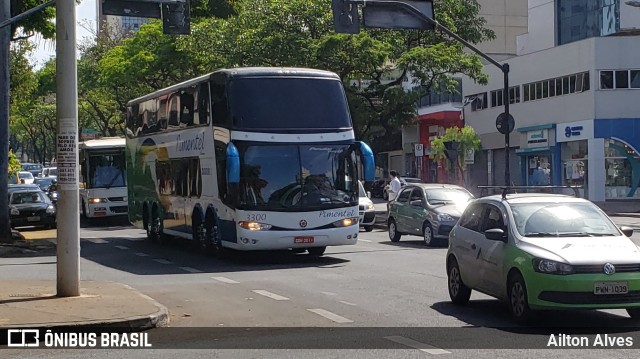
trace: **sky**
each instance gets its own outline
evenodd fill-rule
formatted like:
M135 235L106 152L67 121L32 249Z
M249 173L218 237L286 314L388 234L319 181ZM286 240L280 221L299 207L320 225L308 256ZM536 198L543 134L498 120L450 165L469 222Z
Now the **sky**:
M92 33L95 32L97 16L96 11L97 0L82 0L81 4L76 6L76 18L77 22L76 29L76 40L78 44L92 38ZM44 40L40 38L34 41L38 48L32 53L31 62L37 69L41 68L51 57L55 57L55 42L50 40ZM91 31L87 30L86 27L90 27Z

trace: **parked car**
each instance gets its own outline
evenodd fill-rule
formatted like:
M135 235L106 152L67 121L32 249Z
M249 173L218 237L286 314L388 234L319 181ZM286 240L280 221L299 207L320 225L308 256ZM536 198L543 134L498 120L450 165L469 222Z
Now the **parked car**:
M599 208L588 200L561 195L532 194L494 195L481 198L469 205L451 233L446 263L449 295L454 304L466 304L473 289L506 301L514 318L520 322L530 318L535 309L601 309L624 308L633 319L640 319L640 248L629 239L633 232L631 228L619 227Z
M398 177L399 181L400 179L401 187L405 186L409 183L426 183L419 178L407 177ZM389 181L386 182L385 188L383 192L383 199L388 201L388 197Z
M364 228L367 232L371 232L373 229L375 221L375 207L373 203L370 198L370 194L365 191L363 184L359 180L359 217L360 227Z
M470 201L474 199L473 195L464 188L456 185L442 184L424 184L412 183L402 188L397 198L391 203L389 212L388 223L389 238L393 242L398 242L403 234L422 236L425 245L432 246L438 240L446 241L451 230Z
M18 173L18 178L20 182L20 183L29 184L33 184L34 182L34 177L32 173L27 171L21 171L19 172Z
M33 163L23 163L21 164L23 171L27 171L29 172L35 177L41 176L43 171L43 167L41 164Z
M10 191L9 196L10 222L12 228L16 227L31 226L43 226L47 228L56 228L56 211L54 206L48 197L38 188L33 189L22 189Z

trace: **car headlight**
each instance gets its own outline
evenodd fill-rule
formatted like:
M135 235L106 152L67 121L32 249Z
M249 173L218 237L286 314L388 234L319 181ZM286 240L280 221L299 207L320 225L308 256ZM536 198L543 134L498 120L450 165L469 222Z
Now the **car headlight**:
M447 214L438 214L437 217L439 221L454 221L455 219L451 216Z
M53 192L51 195L52 198L58 198L58 194L57 192Z
M347 227L353 225L358 224L359 220L359 218L357 217L352 217L350 218L345 218L338 221L331 223L336 227Z
M14 207L10 207L10 214L13 215L20 215L20 211L18 209Z
M374 210L375 208L375 207L373 203L369 203L368 205L367 203L366 209L369 210Z
M250 221L241 221L237 223L240 227L251 231L260 231L267 230L271 229L272 225L268 224Z
M89 198L88 201L90 203L106 203L107 201L107 199L103 198Z
M533 267L534 271L541 273L553 274L557 274L561 275L572 274L573 270L572 266L568 264L540 258L533 258Z
M55 207L53 205L49 205L46 210L47 215L48 214L52 214L55 213Z

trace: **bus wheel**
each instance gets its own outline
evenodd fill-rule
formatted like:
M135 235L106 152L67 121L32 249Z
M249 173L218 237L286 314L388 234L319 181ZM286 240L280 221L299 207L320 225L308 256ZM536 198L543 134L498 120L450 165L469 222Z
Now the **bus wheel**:
M205 244L207 247L207 252L212 253L216 257L221 259L225 257L227 253L225 249L222 245L221 240L219 237L218 227L213 219L208 219L206 225L206 239Z
M309 255L318 257L323 255L326 249L326 247L324 246L322 247L312 247L307 249Z
M192 234L193 242L193 246L195 250L200 251L204 251L207 249L206 238L206 231L204 223L198 218L194 217L192 226L193 236Z
M157 242L161 240L162 236L162 222L158 213L157 209L153 209L151 219L149 222L147 232L147 236L151 242Z

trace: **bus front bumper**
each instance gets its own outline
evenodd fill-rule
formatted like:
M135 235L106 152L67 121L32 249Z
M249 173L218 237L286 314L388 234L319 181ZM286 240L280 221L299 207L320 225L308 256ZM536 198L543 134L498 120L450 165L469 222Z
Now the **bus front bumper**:
M237 237L237 243L232 243L223 241L224 245L239 250L251 251L252 250L282 250L299 248L322 247L328 246L351 245L356 244L359 231L359 224L348 226L348 227L318 230L296 231L275 231L271 230L265 231L250 231L242 228L238 228Z

